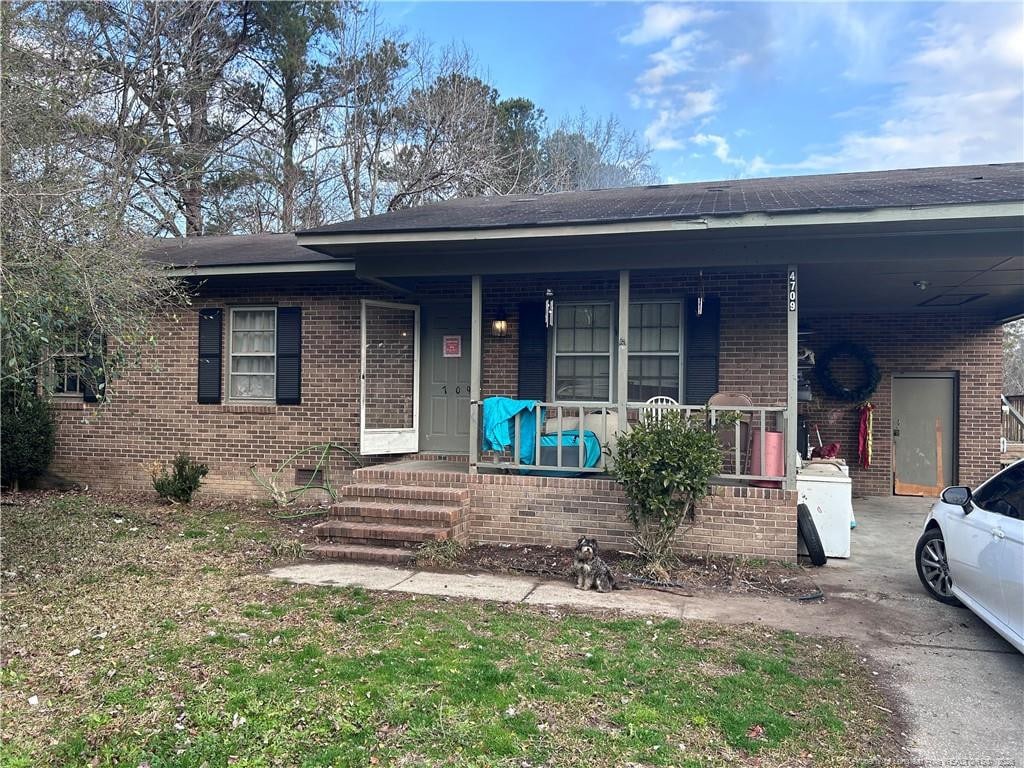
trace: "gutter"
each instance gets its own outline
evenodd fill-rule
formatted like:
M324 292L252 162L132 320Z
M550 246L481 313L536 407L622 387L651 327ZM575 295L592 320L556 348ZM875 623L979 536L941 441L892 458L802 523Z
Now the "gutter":
M355 264L350 261L335 260L335 261L296 263L224 265L202 266L169 266L163 268L162 272L178 277L209 277L290 274L321 273L355 273Z

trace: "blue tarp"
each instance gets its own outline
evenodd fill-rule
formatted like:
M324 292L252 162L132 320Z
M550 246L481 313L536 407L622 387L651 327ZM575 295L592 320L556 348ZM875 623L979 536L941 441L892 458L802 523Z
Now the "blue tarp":
M536 408L537 400L518 400L502 397L493 397L483 400L483 422L482 449L486 451L503 451L514 444L515 434L515 417L521 413L519 461L523 464L534 465L536 461L536 442L538 409L543 423L545 408ZM584 431L584 446L583 467L593 467L598 465L601 455L601 444L595 433L591 431ZM567 430L562 433L562 462L578 461L579 441L579 430ZM558 444L558 433L541 434L541 448L556 448ZM570 470L551 473L560 476L572 476L578 474ZM555 464L555 458L550 458L551 465Z
M515 432L515 416L521 413L521 426L519 458L522 463L533 463L535 454L535 438L537 430L536 420L537 416L536 400L519 400L503 397L491 397L483 400L483 426L482 449L492 451L502 451L513 445ZM544 409L540 408L540 419L544 420Z

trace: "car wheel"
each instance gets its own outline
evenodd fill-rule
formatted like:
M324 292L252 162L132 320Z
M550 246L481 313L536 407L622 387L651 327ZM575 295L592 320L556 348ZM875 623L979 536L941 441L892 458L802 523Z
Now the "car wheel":
M952 578L949 571L944 539L940 528L931 528L922 535L917 544L915 557L917 572L922 583L931 597L945 604L956 606L962 605L952 592Z
M813 517L807 505L802 503L797 508L798 536L803 542L813 565L818 567L825 566L827 559Z

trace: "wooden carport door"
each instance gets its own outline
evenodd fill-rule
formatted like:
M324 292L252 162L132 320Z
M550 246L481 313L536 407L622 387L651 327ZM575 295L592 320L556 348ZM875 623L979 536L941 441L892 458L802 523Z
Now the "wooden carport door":
M893 377L893 403L892 407L894 476L893 490L896 495L921 496L937 496L945 486L955 484L956 432L956 375L952 373L897 375Z

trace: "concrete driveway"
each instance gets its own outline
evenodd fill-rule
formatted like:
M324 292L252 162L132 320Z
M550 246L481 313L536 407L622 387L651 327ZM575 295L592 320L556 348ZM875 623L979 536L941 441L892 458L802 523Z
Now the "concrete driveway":
M914 568L914 548L931 501L898 497L862 499L854 503L858 527L853 533L853 557L848 561L830 560L827 566L815 571L815 578L824 591L836 624L821 630L855 639L867 654L889 667L904 701L911 731L912 749L928 765L1024 765L1024 658L969 610L948 607L927 597Z

